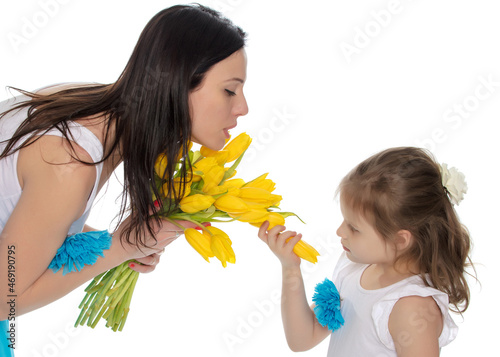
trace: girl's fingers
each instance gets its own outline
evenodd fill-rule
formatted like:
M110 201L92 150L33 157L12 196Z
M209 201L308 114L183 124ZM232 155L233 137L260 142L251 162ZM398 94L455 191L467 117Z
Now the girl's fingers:
M263 222L259 229L258 233L258 237L263 241L268 244L268 240L267 229L270 223L268 222L270 221L266 221L264 222Z
M273 236L277 236L286 229L286 227L281 225L276 225L276 226L269 230L268 234Z
M296 234L296 235L289 239L286 243L287 246L290 247L290 250L294 250L293 249L297 243L301 240L302 236L302 234Z
M289 238L297 235L297 233L293 231L285 231L287 232L280 233L277 237L277 242L279 242L282 246L286 244L286 242Z

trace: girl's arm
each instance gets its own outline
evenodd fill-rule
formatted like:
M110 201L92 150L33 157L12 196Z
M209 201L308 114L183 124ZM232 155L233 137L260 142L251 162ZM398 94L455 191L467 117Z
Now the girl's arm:
M327 327L321 326L318 322L312 309L308 304L305 291L304 284L300 268L300 258L293 252L293 248L297 242L301 239L301 234L297 234L289 231L281 233L286 228L282 226L277 226L266 232L269 222L265 222L261 227L259 231L259 236L264 242L268 244L273 253L279 258L282 265L282 293L281 304L283 324L287 342L291 350L295 352L308 350L316 346L327 337L330 333Z
M389 318L389 330L395 344L397 355L400 357L415 357L422 356L435 357L439 356L439 345L438 340L443 328L443 319L441 311L432 297L409 296L401 299L396 303Z
M82 215L95 181L95 167L86 165L73 161L61 144L61 137L47 136L20 151L18 163L18 177L23 190L19 200L0 235L0 320L6 319L9 307L7 303L11 299L15 299L15 314L20 315L38 308L58 299L95 276L129 259L139 258L150 255L163 248L171 242L177 228L166 230L162 227L158 227L157 246L151 249L144 249L142 253L135 247L120 244L120 228L113 236L113 242L109 250L104 251L105 258L98 258L96 264L86 267L79 272L73 272L63 276L61 270L56 274L47 268L57 251L64 241L71 224ZM83 150L77 154L84 160L91 160ZM13 271L9 281L8 270Z

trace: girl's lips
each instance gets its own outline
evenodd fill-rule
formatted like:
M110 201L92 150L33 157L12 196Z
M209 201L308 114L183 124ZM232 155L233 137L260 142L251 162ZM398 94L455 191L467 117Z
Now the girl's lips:
M343 249L348 252L349 252L351 251L342 244Z

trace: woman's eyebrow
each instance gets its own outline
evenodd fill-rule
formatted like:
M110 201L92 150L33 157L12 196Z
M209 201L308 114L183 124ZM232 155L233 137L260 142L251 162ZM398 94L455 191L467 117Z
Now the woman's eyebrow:
M242 83L243 84L246 82L242 79L237 77L233 77L235 78L231 78L224 81L226 82L235 81Z

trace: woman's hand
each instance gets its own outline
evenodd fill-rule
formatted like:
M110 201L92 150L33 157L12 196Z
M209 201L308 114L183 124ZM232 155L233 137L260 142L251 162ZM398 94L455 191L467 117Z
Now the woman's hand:
M156 233L154 237L147 235L146 240L147 247L138 247L124 243L123 249L126 256L124 260L134 259L136 261L129 263L129 267L134 270L141 273L149 273L155 270L156 266L160 262L160 257L164 252L166 247L183 234L183 229L178 226L179 225L185 228L197 228L196 224L186 221L176 221L177 225L166 220L162 220L158 223L153 221L153 229ZM123 228L128 222L127 218L120 226L113 236L119 240L120 234ZM116 241L114 244L121 246L121 242Z
M294 247L302 237L302 235L292 231L285 231L286 227L278 225L267 231L270 222L266 221L261 226L258 233L259 238L267 244L271 250L279 259L283 267L299 267L301 259L292 251Z
M139 258L135 259L135 262L130 262L128 265L131 269L136 271L140 273L149 273L155 270L156 266L160 261L160 256L164 253L164 249L158 253L154 253L150 255L143 258Z

